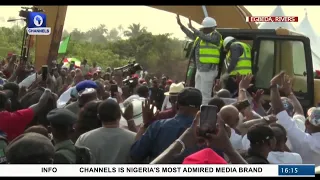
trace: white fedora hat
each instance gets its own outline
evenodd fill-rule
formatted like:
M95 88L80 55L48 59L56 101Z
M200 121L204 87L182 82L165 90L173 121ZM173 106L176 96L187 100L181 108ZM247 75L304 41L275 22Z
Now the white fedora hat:
M145 98L138 98L140 99L135 99L131 102L133 106L133 119L136 125L138 126L142 124L143 123L142 110L142 103L144 102ZM127 121L122 117L121 116L120 122L120 126L127 126ZM155 108L153 109L154 113L156 113L157 109ZM125 108L122 108L122 112L124 112Z
M183 82L179 82L181 83L172 83L170 86L169 91L164 93L164 95L168 96L173 94L177 94L181 92L184 88L184 86Z

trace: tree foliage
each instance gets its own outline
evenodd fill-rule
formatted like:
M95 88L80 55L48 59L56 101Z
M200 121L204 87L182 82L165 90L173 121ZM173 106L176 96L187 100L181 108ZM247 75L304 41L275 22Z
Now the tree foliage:
M109 66L113 67L117 67L125 65L130 61L134 60L142 65L147 72L152 72L158 75L164 73L174 78L182 80L186 71L185 60L183 50L184 42L172 37L171 34L166 34L154 35L140 24L134 24L134 23L125 29L121 25L117 28L108 29L105 24L101 24L97 27L94 27L87 31L83 32L76 28L69 32L65 30L63 32L63 38L71 34L71 39L68 46L67 54L60 56L74 57L80 59L87 59L89 63L96 62L100 66L104 68ZM22 36L22 26L18 24L14 24L11 28L0 27L0 56L5 57L8 52L14 52L19 54L21 46Z

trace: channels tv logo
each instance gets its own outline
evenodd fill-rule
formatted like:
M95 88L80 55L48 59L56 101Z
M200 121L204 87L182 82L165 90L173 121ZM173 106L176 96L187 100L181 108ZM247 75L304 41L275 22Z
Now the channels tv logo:
M34 12L30 12L29 15L28 20L28 24L27 33L30 35L50 35L51 31L51 29L50 27L46 27L46 16L44 13Z

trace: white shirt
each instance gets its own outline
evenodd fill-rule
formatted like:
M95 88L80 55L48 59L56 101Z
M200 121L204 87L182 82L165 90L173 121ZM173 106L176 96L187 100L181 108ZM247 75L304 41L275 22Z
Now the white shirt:
M303 161L303 164L313 164L320 165L320 133L314 133L311 135L308 133L306 133L300 129L298 127L291 117L290 117L285 110L277 114L278 123L282 125L286 130L287 131L288 139L290 140L292 147L292 151L298 153L301 157Z
M136 94L130 96L126 99L125 99L123 103L124 107L127 107L133 100L141 98L140 97L140 96Z
M70 94L71 94L72 89L76 88L75 87L71 87L69 88L64 92L62 93L57 101L57 108L62 108L66 105L69 100L70 100L71 96Z
M233 128L229 128L231 129L231 135L229 139L234 149L238 150L242 150L243 149L242 144L242 136L236 133L234 129Z
M269 152L267 159L270 163L271 164L302 164L302 159L300 155L296 153L291 152L287 152L271 151L273 152Z
M21 82L19 83L19 87L27 87L27 89L30 85L31 87L31 85L35 80L36 82L36 77L37 77L36 73L34 73L30 75ZM37 76L42 76L40 75L39 75Z
M169 100L169 96L165 96L165 98L162 105L161 111L163 111L171 108L172 106Z

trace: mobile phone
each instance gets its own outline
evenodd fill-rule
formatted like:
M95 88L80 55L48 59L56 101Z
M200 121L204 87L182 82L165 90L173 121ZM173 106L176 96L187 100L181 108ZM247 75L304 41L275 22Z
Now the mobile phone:
M42 68L41 74L42 76L42 80L45 81L47 80L48 70L48 66L47 65L43 65Z
M118 92L118 86L116 84L112 84L110 87L111 96L113 97L114 95L114 93Z
M245 110L243 109L247 109L246 108L251 106L251 104L249 100L245 100L238 102L233 105L240 111Z
M207 133L215 133L217 128L216 129L217 117L217 106L211 105L202 105L200 108L200 122L199 135L205 137Z
M69 70L73 70L75 66L75 62L71 61L73 62L70 63Z

